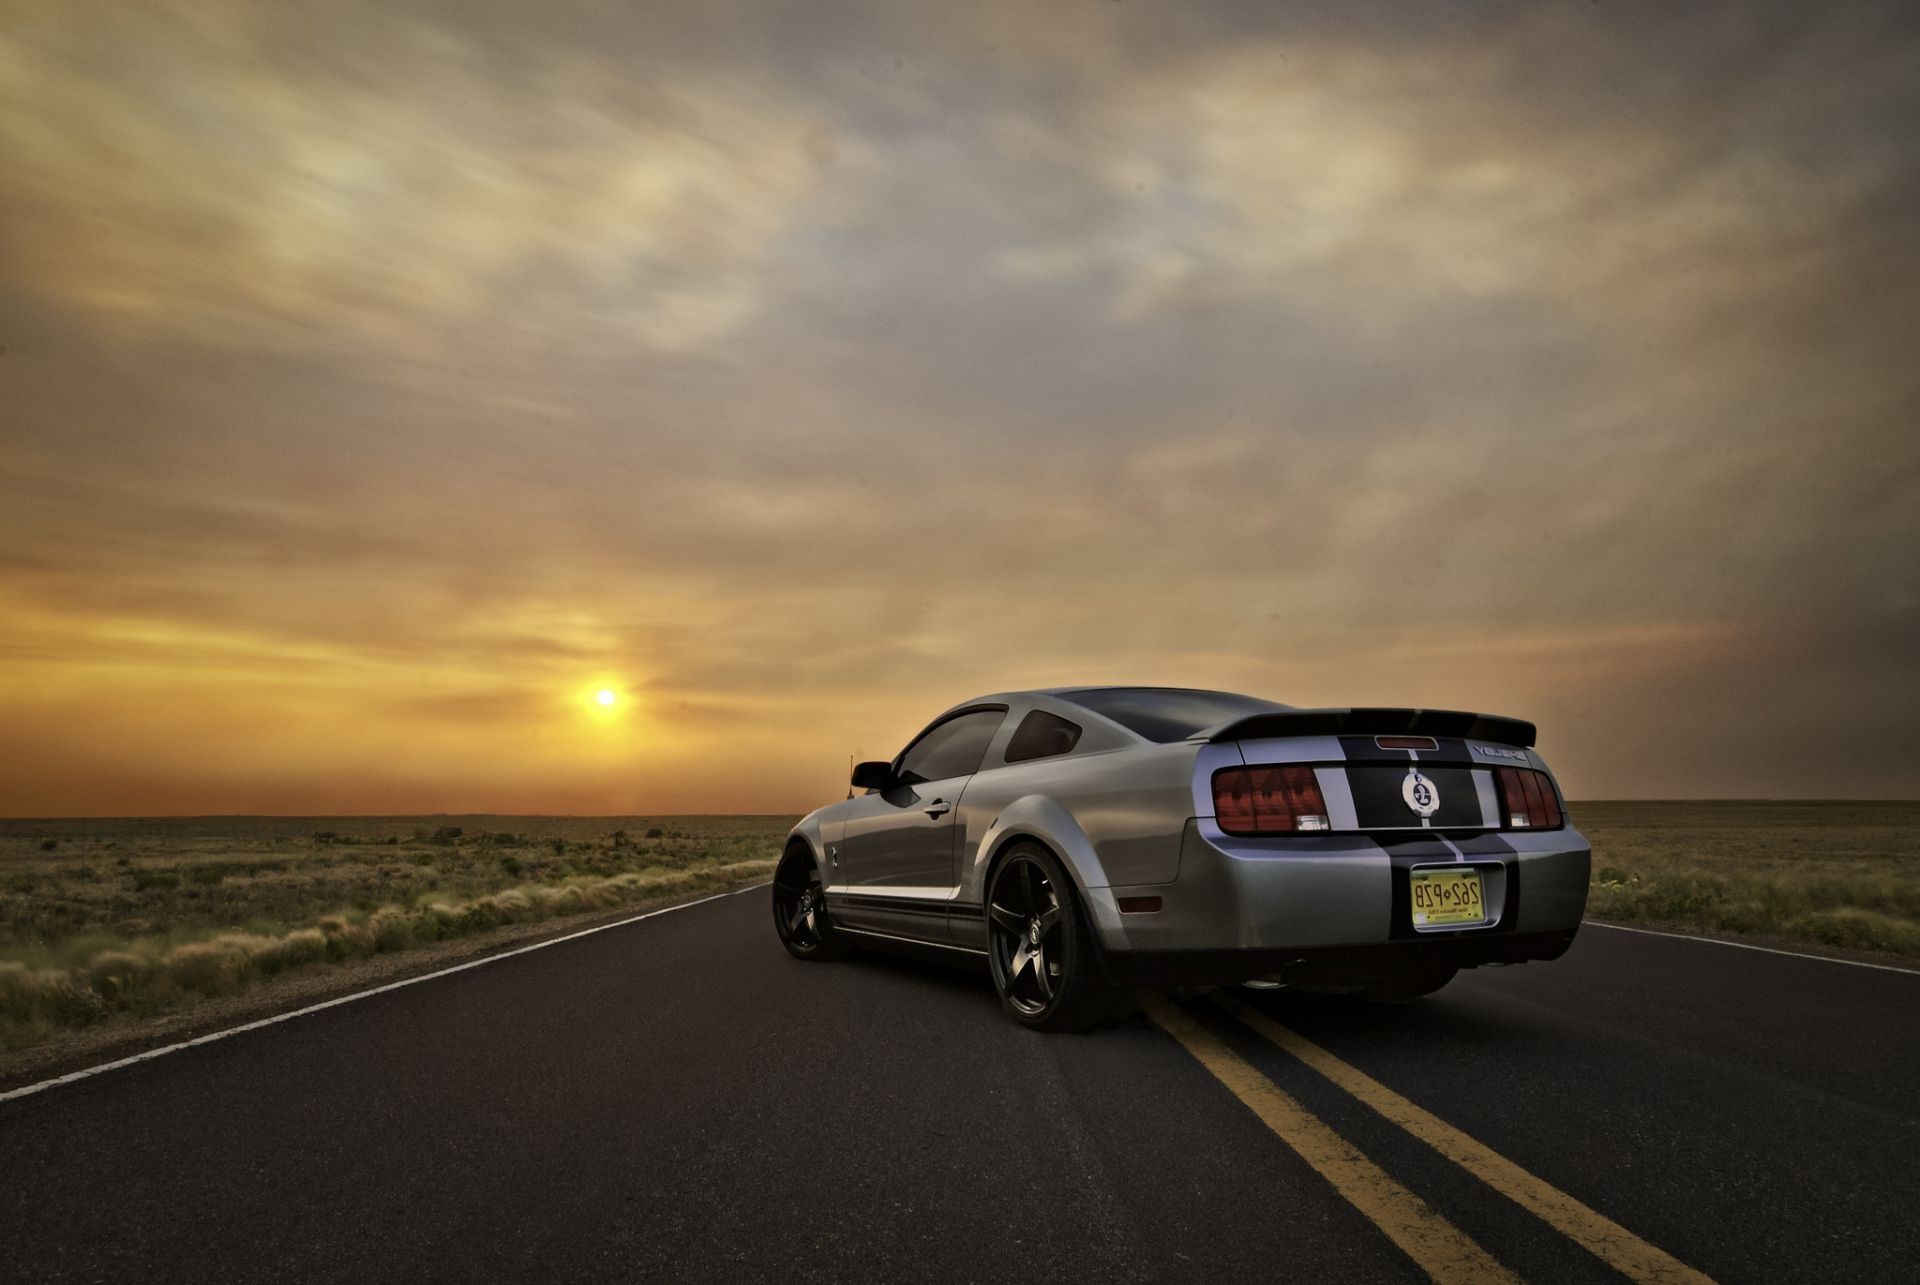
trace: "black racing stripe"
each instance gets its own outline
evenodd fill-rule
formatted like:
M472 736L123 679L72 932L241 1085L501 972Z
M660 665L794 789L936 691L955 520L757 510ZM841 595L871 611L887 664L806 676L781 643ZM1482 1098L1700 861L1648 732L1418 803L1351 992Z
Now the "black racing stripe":
M1448 831L1445 842L1431 832L1403 837L1376 834L1371 836L1389 856L1392 866L1390 940L1400 940L1509 935L1519 921L1519 872L1515 851L1499 835L1483 832L1463 833ZM1493 925L1462 929L1456 932L1416 930L1412 924L1411 890L1408 871L1414 866L1457 861L1454 847L1474 865L1502 864L1506 872L1506 896L1501 919Z
M1483 820L1479 796L1472 772L1458 767L1436 767L1410 763L1403 757L1398 764L1349 765L1346 773L1360 829L1419 826L1420 816L1407 806L1402 791L1410 768L1417 767L1439 793L1439 807L1432 817L1433 828L1478 827Z
M1504 858L1514 856L1517 851L1506 839L1496 832L1479 831L1464 835L1449 831L1447 836L1469 858L1487 857L1494 858Z
M838 893L827 892L826 899L829 910L838 907L843 909L856 908L894 913L918 914L944 918L953 908L953 903L937 899L891 897L880 895Z
M885 911L935 916L944 915L957 919L978 920L984 918L984 907L978 904L934 899L894 897L875 894L850 893L829 891L826 895L828 907L858 907Z
M1438 839L1424 832L1401 836L1376 835L1372 836L1396 863L1454 859L1454 852Z

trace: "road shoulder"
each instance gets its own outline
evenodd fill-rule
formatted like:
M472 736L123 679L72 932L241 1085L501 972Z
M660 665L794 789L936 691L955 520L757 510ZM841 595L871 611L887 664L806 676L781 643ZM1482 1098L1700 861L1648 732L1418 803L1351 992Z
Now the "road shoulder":
M1585 926L1642 932L1770 951L1808 958L1869 965L1900 970L1920 971L1920 955L1852 949L1811 942L1798 938L1753 934L1737 934L1707 929L1681 921L1651 920L1621 920L1588 916Z
M96 1026L66 1031L40 1044L0 1053L0 1093L162 1047L288 1013L322 1002L482 960L498 954L603 927L655 911L754 887L764 882L765 874L755 873L735 881L684 890L585 915L504 926L474 935L269 978L235 994L208 999L176 1012L147 1017L121 1014Z

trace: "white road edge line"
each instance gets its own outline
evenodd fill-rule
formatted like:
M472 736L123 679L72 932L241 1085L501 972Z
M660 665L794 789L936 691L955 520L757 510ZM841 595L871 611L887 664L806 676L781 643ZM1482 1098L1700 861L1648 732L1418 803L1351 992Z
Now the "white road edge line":
M1920 976L1920 970L1870 962L1836 958L1680 933L1651 930L1587 919L1584 926L1698 942L1785 956L1910 975Z
M656 917L768 886L771 880L654 910L606 924L508 950L435 971L389 983L179 1042L151 1049L124 1058L76 1071L0 1093L0 1102L26 1097L46 1090L156 1058L427 981L445 977L502 960Z

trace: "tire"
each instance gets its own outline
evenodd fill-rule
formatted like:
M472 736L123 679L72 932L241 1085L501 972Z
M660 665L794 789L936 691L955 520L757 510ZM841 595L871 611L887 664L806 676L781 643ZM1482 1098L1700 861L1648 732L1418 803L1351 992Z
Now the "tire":
M1397 1004L1409 1003L1443 989L1457 974L1457 968L1441 967L1406 972L1378 979L1355 992L1357 998L1374 1003Z
M1008 1014L1031 1029L1052 1032L1082 1032L1111 1014L1125 993L1109 983L1073 883L1053 853L1036 843L1020 842L1011 846L998 862L990 879L985 904L990 965L996 989Z
M810 849L800 843L787 850L776 870L772 888L772 907L776 934L788 953L797 959L808 961L830 961L844 959L854 951L851 943L834 929L828 917L819 869Z

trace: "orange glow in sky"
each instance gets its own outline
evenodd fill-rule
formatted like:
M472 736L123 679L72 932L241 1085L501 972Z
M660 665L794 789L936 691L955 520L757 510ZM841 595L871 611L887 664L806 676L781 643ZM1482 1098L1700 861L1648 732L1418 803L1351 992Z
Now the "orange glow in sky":
M1407 8L1398 17L1286 6L808 6L804 39L783 5L258 5L232 0L24 0L0 32L0 814L799 811L843 794L847 757L886 757L940 707L988 690L1112 680L1231 688L1297 704L1459 706L1532 718L1572 797L1911 796L1920 777L1920 407L1916 40L1896 3L1817 7L1776 19L1740 5Z

